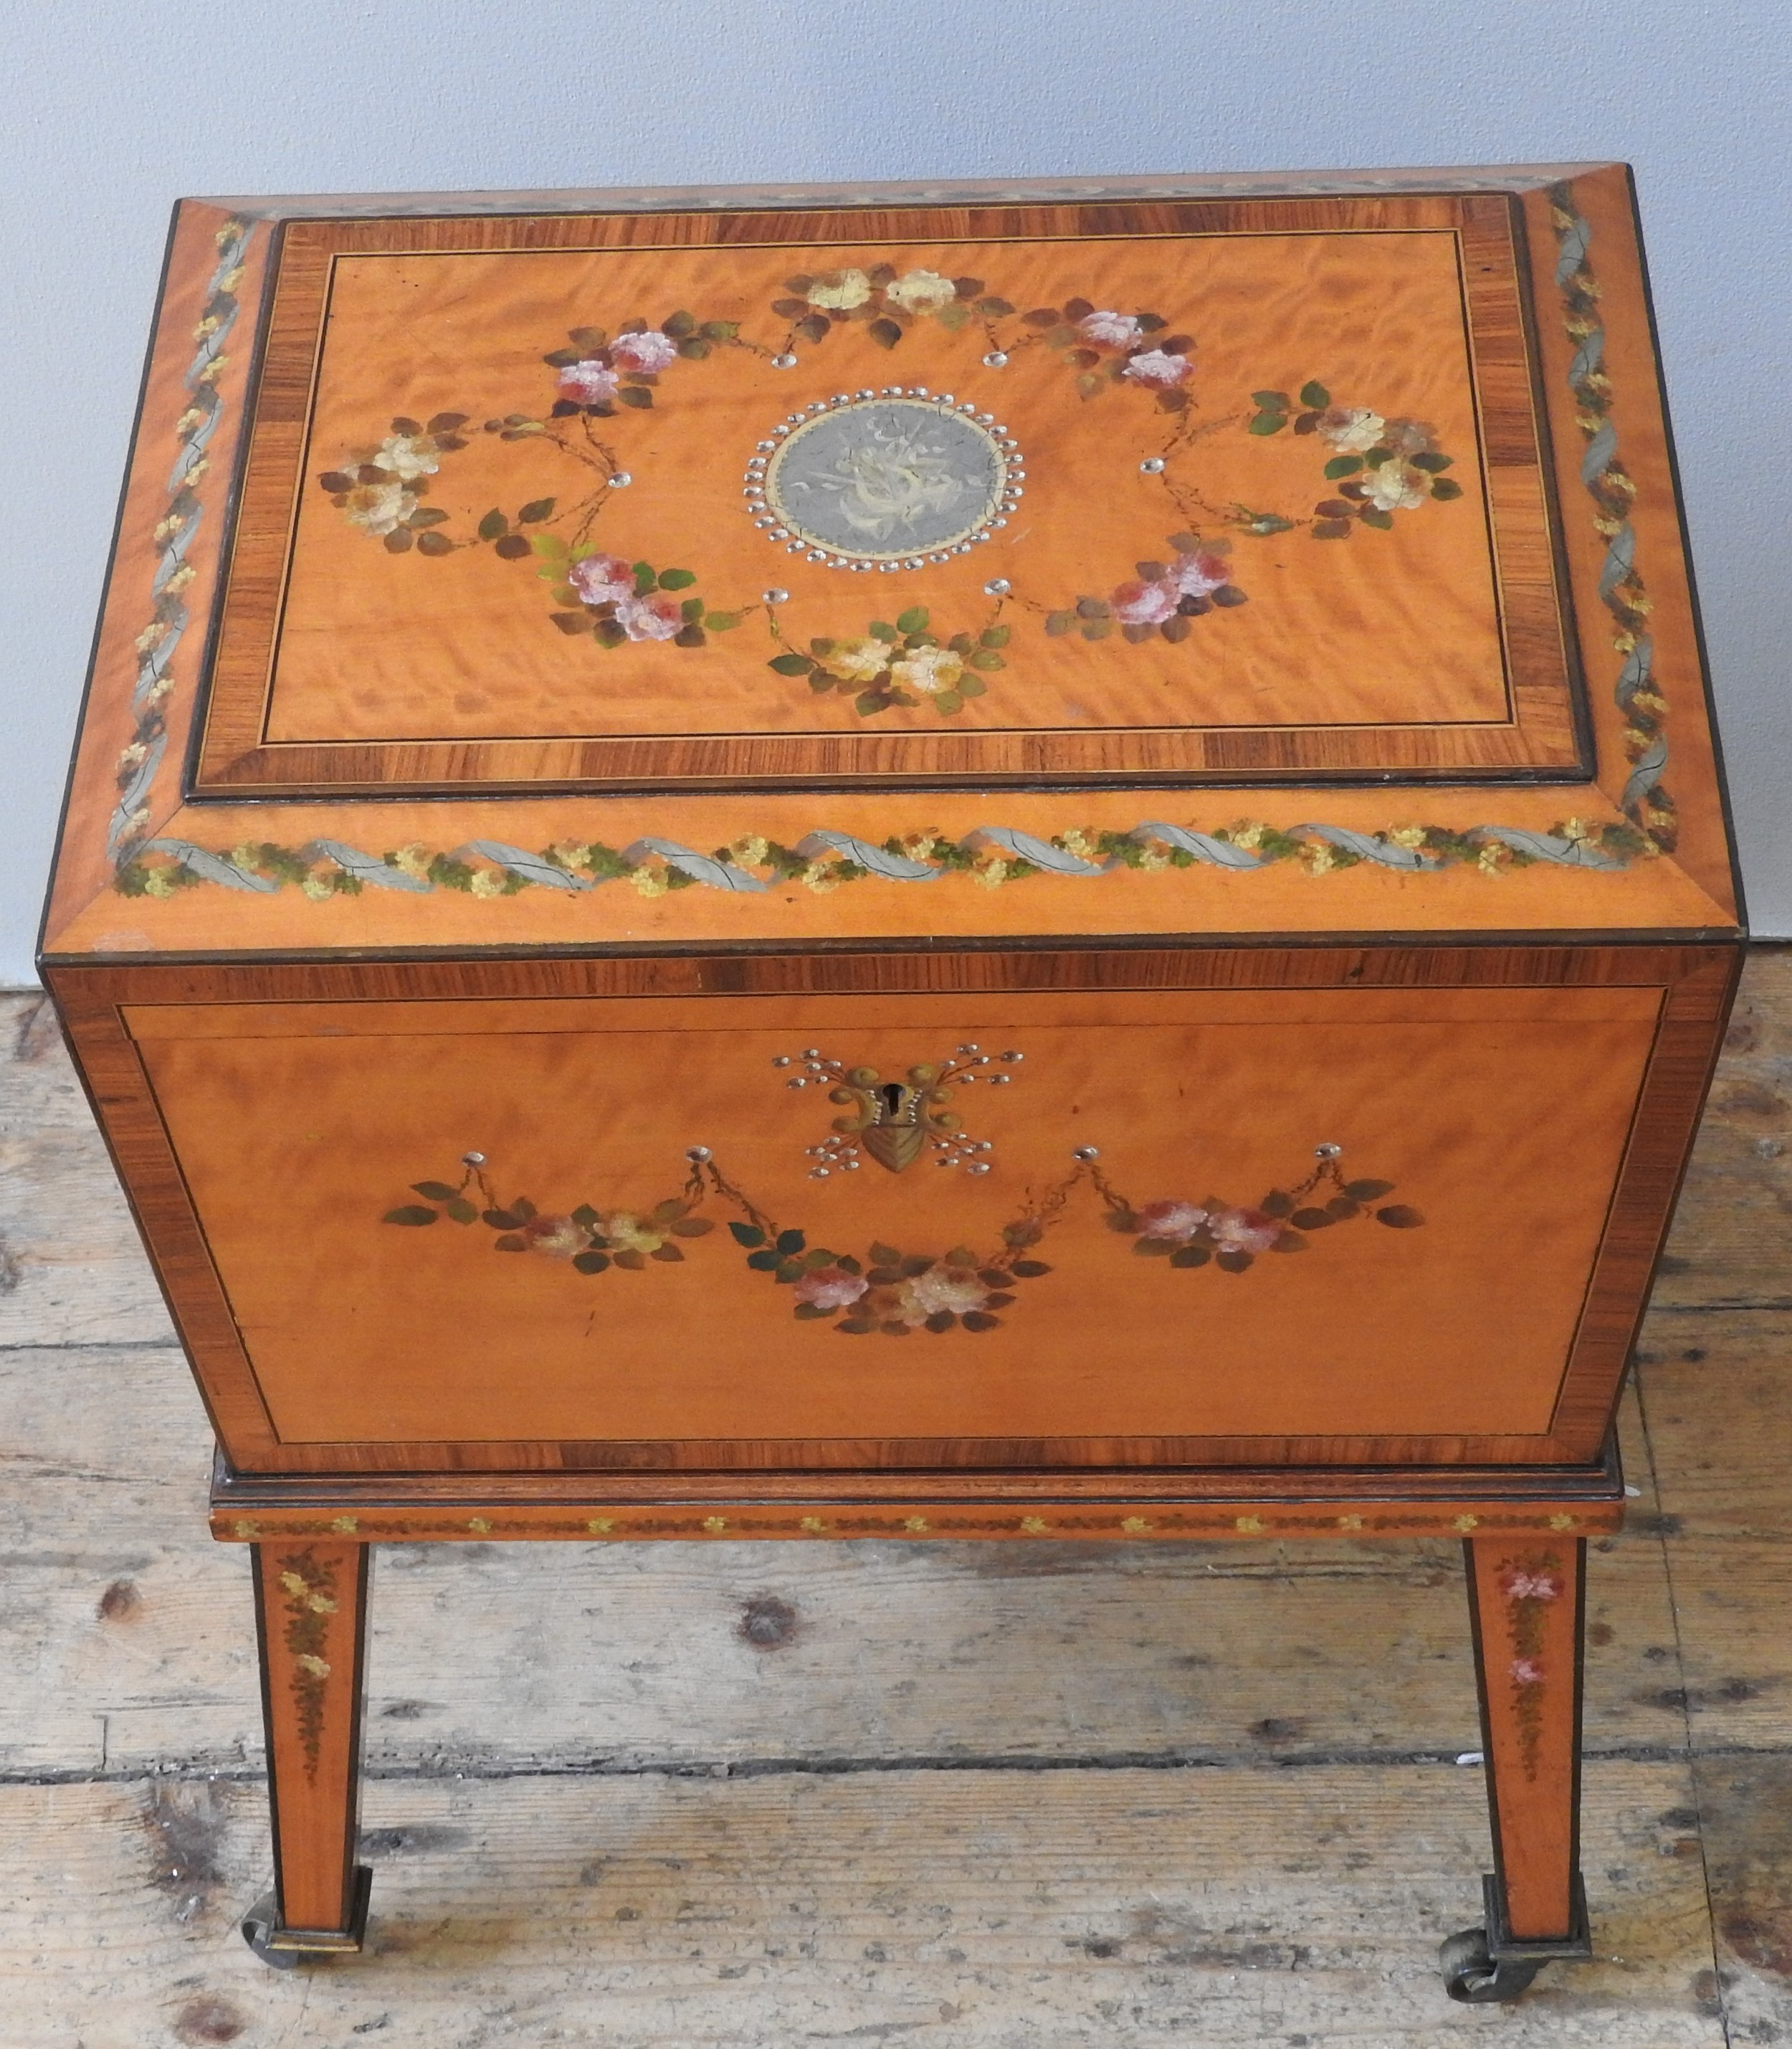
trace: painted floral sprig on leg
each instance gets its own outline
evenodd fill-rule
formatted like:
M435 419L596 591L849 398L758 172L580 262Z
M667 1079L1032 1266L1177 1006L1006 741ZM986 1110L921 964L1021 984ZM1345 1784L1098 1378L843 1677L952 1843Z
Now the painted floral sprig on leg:
M1527 1778L1534 1779L1538 1768L1544 1690L1551 1677L1543 1656L1547 1610L1565 1592L1568 1580L1561 1560L1553 1553L1541 1553L1518 1561L1502 1573L1499 1584L1506 1602L1511 1657L1507 1670L1516 1704L1521 1757Z
M1264 390L1251 395L1257 410L1248 423L1247 431L1259 437L1276 434L1291 423L1295 435L1315 435L1333 452L1322 468L1324 479L1337 486L1336 492L1315 504L1311 531L1316 539L1348 538L1355 524L1385 531L1393 527L1394 513L1420 506L1429 499L1443 502L1462 497L1462 485L1444 475L1455 460L1438 449L1432 430L1414 419L1386 418L1370 407L1335 406L1326 386L1310 380L1293 399L1285 391ZM1256 528L1246 522L1249 531L1286 531L1274 525Z

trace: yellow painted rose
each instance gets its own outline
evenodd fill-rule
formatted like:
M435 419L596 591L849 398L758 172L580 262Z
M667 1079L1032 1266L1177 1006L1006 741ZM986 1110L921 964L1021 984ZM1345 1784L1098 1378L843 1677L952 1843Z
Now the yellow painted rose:
M807 294L807 303L822 310L850 310L864 304L871 297L873 288L867 274L861 269L851 268L814 280Z
M964 659L952 649L939 647L921 647L908 651L892 665L892 682L925 695L936 694L954 689L964 675Z
M885 642L873 636L861 636L835 642L821 663L825 671L842 680L868 683L875 681L890 664L890 648Z

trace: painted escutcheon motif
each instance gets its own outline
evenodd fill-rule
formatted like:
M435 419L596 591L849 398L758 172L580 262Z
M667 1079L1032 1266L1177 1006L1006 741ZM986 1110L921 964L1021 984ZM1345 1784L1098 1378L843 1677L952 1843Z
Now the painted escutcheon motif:
M795 540L853 562L882 562L962 549L985 537L1018 491L1010 472L1018 454L993 423L931 398L881 396L830 407L793 427L766 463L762 488L766 509Z

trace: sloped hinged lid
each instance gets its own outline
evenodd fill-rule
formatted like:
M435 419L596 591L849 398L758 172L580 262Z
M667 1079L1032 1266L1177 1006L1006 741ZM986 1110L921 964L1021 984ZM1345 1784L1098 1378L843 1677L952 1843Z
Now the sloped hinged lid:
M461 838L553 862L519 799L561 805L651 799L699 852L796 796L860 805L842 838L864 850L913 839L919 816L989 792L1069 873L1118 858L1102 835L1162 825L1155 855L1226 870L1296 858L1413 874L1441 865L1615 870L1677 855L1691 879L1677 912L1654 903L1645 922L1708 924L1732 917L1728 860L1627 181L1620 166L1054 187L186 203L180 214L75 791L75 815L113 786L106 857L154 896L158 838L185 882L233 886L226 831L256 811L269 845L359 850L364 882L392 884L398 808L448 797L484 806ZM1281 818L1230 791L1324 788ZM247 858L235 868L281 888L300 880ZM1190 817L1149 791L1207 794Z
M919 778L1079 777L1225 772L1582 773L1586 749L1541 439L1518 217L1503 193L1181 204L293 220L283 230L199 770L200 790Z

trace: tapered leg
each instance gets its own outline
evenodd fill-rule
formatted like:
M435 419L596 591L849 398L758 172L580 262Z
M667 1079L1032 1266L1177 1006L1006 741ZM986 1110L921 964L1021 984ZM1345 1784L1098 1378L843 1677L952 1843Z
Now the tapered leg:
M362 1701L370 1547L361 1543L301 1541L255 1543L252 1550L266 1724L275 1880L274 1891L243 1925L250 1944L270 1962L360 1948L365 1922L369 1873L356 1866Z
M1592 1953L1578 1863L1579 1776L1586 1545L1538 1533L1530 1538L1469 1538L1465 1547L1493 1835L1495 1872L1483 1881L1486 1925L1463 1930L1444 1942L1439 1954L1449 1996L1464 2002L1502 2001L1519 1997L1545 1962L1585 1960Z

